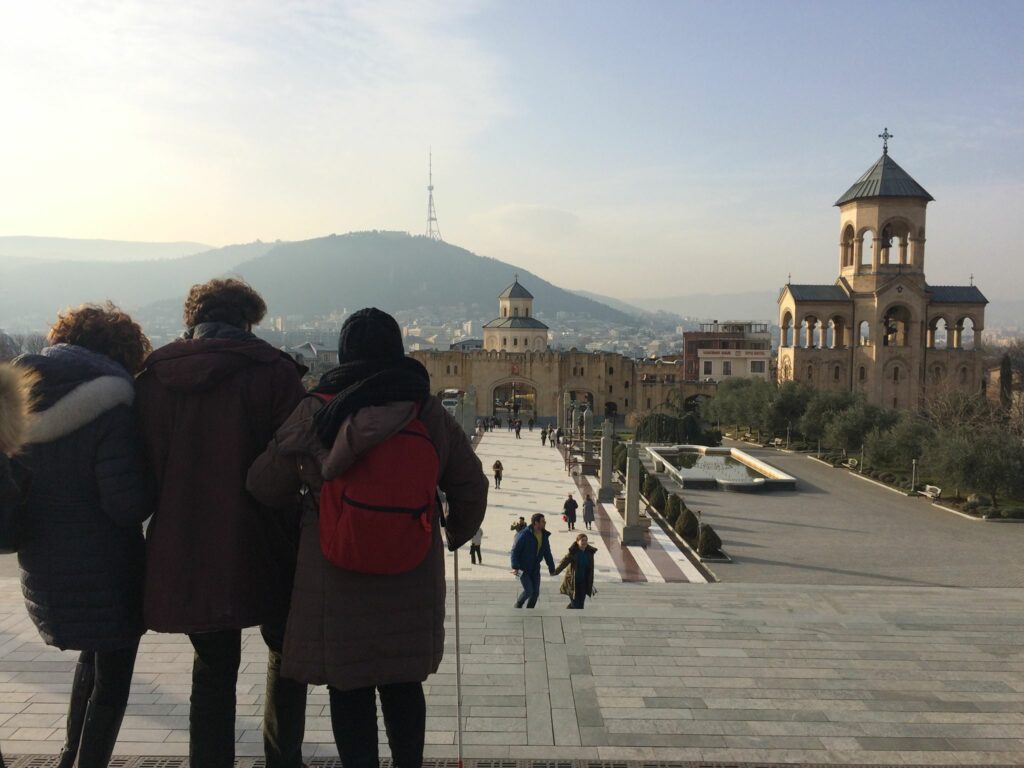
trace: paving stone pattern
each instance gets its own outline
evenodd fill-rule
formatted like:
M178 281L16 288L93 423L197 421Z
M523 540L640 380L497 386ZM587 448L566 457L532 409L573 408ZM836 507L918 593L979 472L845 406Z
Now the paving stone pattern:
M1024 756L1024 589L987 589L756 586L746 585L608 584L585 612L566 612L560 600L545 600L533 611L511 609L500 584L467 581L462 592L463 710L467 757L499 759L639 760L905 764L1021 764ZM0 738L7 753L56 753L75 656L43 647L27 619L15 583L5 579L0 592ZM118 755L185 755L191 649L185 637L149 635L144 639ZM257 633L247 632L239 686L238 755L259 756L265 650ZM449 619L448 652L440 671L428 680L428 755L438 758L455 756L454 637ZM310 757L334 756L324 690L309 694L306 749Z

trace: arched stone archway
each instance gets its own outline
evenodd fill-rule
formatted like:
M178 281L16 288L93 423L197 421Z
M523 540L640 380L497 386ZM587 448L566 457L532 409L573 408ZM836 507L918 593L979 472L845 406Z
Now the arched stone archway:
M534 418L538 412L537 393L537 388L534 382L521 377L512 377L494 383L490 388L490 411L492 415L502 418L517 416L522 419Z

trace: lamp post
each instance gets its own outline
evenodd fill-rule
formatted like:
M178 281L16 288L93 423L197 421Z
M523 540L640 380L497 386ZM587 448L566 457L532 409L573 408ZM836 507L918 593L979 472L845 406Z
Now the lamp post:
M791 422L787 422L787 432L786 443L787 451L791 446Z
M917 460L915 457L912 461L912 479L910 493L907 495L914 495L916 488L917 464Z

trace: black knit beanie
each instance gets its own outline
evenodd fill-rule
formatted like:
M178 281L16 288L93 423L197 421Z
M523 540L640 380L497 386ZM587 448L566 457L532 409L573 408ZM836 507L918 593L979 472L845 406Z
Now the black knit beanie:
M405 354L401 331L395 319L388 314L373 307L359 310L346 319L340 332L338 347L339 364L359 360L400 360Z

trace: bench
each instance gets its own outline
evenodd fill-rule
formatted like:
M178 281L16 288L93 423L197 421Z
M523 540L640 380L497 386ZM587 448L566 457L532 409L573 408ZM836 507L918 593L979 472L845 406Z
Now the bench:
M925 485L921 493L923 495L933 500L941 498L941 488L933 485Z

